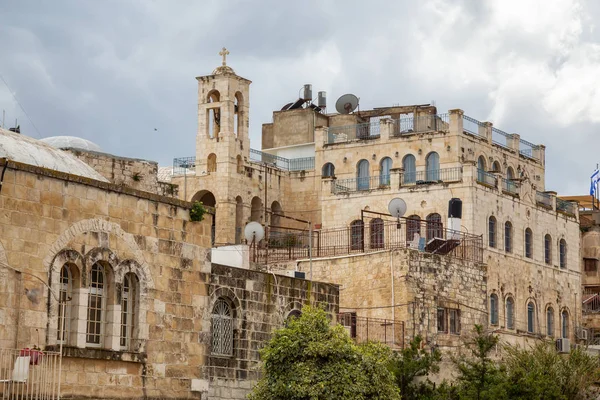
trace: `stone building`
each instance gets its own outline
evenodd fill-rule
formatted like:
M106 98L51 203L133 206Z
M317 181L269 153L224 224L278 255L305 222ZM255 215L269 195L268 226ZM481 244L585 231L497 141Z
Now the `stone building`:
M116 157L100 152L98 148L60 149L73 144L73 140L49 140L45 143L11 132L0 130L0 320L0 349L14 349L13 359L0 358L0 374L10 379L0 381L0 394L5 395L29 384L40 367L32 363L28 377L17 381L10 377L24 348L38 347L50 352L63 346L62 375L62 397L76 399L243 399L258 376L258 352L275 328L280 327L290 314L297 314L304 304L322 305L332 315L337 314L338 286L248 269L248 263L236 265L211 262L211 214L203 222L191 222L189 215L190 203L163 194L163 185L157 183L157 163ZM58 305L61 299L66 300L64 309Z
M248 137L249 80L240 77L225 63L210 75L198 77L198 124L196 156L176 158L166 181L178 185L180 198L215 207L216 217L212 229L216 246L243 242L242 229L250 220L265 224L268 237L256 247L261 263L280 263L282 268L305 268L310 249L316 278L342 284L340 307L350 312L359 302L365 308L383 307L379 317L392 318L392 307L377 294L389 278L377 278L370 272L378 256L364 254L410 247L416 248L398 255L396 277L403 276L400 265L422 262L410 252L439 253L437 238L448 241L448 201L453 198L463 199L460 246L474 257L456 257L457 250L445 249L443 257L451 257L451 268L461 274L482 274L473 282L484 287L461 301L463 309L474 300L489 326L511 342L544 337L578 340L576 333L581 323L578 210L575 204L560 199L545 187L545 147L525 141L519 134L509 133L465 115L459 108L442 114L432 105L394 106L334 114L321 105L312 104L312 92L274 112L272 122L262 125L262 150L251 149ZM465 282L431 282L427 290L444 285L456 285L448 299L428 307L424 320L445 331L448 324L444 301L456 303ZM407 203L407 211L397 230L387 211L390 199L400 197ZM345 283L358 286L375 278L374 295L362 302L348 291ZM350 275L339 276L329 264L337 257L347 258L338 263L359 264ZM370 313L356 308L356 313L365 317ZM393 317L408 317L399 310ZM426 245L418 245L422 237Z

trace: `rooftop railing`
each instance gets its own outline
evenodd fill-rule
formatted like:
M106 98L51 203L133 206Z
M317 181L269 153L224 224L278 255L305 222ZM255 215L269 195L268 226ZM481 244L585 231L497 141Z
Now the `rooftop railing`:
M511 136L511 135L501 130L494 127L492 127L492 142L497 145L507 149L509 149L509 145L508 141Z
M502 191L509 194L513 195L517 195L518 193L518 184L514 181L503 178L501 179L502 183Z
M172 175L178 175L191 174L195 173L196 157L184 157L180 158L173 158L173 170Z
M412 117L406 117L393 120L393 125L392 136L397 137L414 133L436 131L445 131L449 130L449 114L439 114L437 115L431 115Z
M477 120L466 115L463 115L463 131L480 137L486 137L480 133L480 129L484 126L483 122L481 122Z
M563 200L559 198L556 198L556 210L567 214L574 215L576 214L577 204L572 202Z
M529 158L536 159L538 158L536 156L535 158L534 150L538 150L538 146L531 143L522 139L520 139L520 149L519 153L524 156Z
M553 196L549 194L544 192L536 191L536 202L537 204L547 208L553 208Z
M347 143L348 142L364 140L371 140L380 138L380 124L378 120L377 122L369 122L360 124L352 125L330 127L326 129L325 140L325 144Z
M400 186L405 186L425 184L448 182L457 182L462 180L462 167L454 167L452 168L439 169L423 171L411 171L402 173L400 181Z
M390 189L390 175L378 175L380 176L360 177L356 178L335 180L332 184L332 193L337 194L348 193L381 189Z

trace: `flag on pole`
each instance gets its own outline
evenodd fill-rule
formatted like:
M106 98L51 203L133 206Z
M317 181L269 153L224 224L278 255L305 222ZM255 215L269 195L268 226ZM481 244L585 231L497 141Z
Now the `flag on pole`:
M596 187L598 182L600 182L600 170L597 168L591 176L591 182L590 191L590 195L595 196L596 194Z

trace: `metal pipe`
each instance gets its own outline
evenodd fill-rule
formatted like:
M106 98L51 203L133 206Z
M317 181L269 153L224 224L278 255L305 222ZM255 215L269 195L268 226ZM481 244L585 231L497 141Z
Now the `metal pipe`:
M312 282L313 278L313 272L312 253L312 228L312 224L309 220L309 252L310 272L310 279Z
M390 250L390 265L391 287L391 302L392 310L391 308L392 314L392 343L395 339L395 303L395 297L394 282L393 261L393 254L394 250Z

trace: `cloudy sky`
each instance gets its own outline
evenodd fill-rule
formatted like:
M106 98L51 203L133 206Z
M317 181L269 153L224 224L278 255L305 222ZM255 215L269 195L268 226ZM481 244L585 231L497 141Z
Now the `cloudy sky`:
M547 147L547 188L566 194L587 194L590 175L600 159L600 27L600 2L596 0L517 0L317 1L93 0L4 0L0 2L0 73L30 118L25 115L4 82L0 81L0 109L4 109L11 125L17 117L24 133L33 137L64 135L78 136L97 142L107 153L156 160L162 165L170 165L173 157L194 156L197 100L196 76L209 74L221 62L218 52L224 45L231 51L228 61L237 74L252 80L250 106L252 148L260 148L260 124L271 121L271 112L294 99L303 83L313 83L313 91L326 90L330 104L347 91L359 95L363 109L394 104L420 104L435 101L440 112L459 107L472 117L493 122L496 127Z

